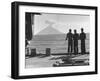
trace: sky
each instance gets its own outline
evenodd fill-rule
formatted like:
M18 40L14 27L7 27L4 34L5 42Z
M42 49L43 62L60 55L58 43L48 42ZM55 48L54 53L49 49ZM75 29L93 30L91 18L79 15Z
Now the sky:
M80 29L83 28L85 29L83 30L87 33L89 33L90 27L90 16L89 15L85 15L71 14L47 14L49 13L45 14L47 13L43 13L40 15L36 15L34 16L34 20L33 21L34 25L32 27L34 36L35 35L39 35L37 34L43 30L48 27L48 28L51 27L52 27L62 33L66 33L64 34L68 33L69 29L72 29L72 34L73 32L73 30L76 29L78 33L80 33ZM48 35L50 33L49 31Z

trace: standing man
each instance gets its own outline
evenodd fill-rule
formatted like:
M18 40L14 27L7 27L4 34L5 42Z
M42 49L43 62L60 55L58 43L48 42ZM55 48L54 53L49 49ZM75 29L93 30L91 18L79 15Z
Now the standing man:
M85 35L84 30L85 29L81 28L80 38L81 42L81 53L84 54L85 54L86 50L85 52L85 45L86 33Z
M28 40L26 39L25 39L25 46L26 48L28 44Z
M74 53L75 55L78 54L78 42L79 36L76 30L74 30L73 41L74 39Z
M27 46L28 45L28 41L29 40L25 39L25 55L29 55L29 50Z
M68 40L68 53L72 53L73 49L73 33L72 35L71 30L70 28L68 34L67 32L66 40Z

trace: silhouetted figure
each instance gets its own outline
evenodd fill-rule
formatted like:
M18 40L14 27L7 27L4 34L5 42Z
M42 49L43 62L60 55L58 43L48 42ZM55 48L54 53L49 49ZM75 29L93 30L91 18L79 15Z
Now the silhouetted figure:
M67 33L66 40L68 40L68 53L72 53L73 51L73 34L71 33L71 29L69 29L69 33Z
M25 38L25 55L29 55L29 49L27 48L28 42L27 38L26 40Z
M78 42L79 36L76 30L74 30L73 38L74 44L74 54L78 54Z
M81 53L84 54L85 54L86 50L85 52L85 45L86 33L85 35L84 30L85 29L81 28L80 38L81 42Z
M26 39L25 39L25 46L26 48L28 44L28 40Z

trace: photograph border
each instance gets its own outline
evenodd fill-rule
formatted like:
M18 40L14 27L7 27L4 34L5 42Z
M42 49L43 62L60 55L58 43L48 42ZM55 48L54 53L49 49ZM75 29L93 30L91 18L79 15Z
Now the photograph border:
M98 64L97 59L98 61L97 57L98 59L97 55L98 57L97 53L98 49L97 47L98 43L97 38L98 37L97 32L98 27L97 26L98 22L97 19L98 15L97 17L98 13L97 15L98 11L98 8L95 6L89 6L73 5L57 4L41 3L21 2L12 2L11 7L11 78L16 79L21 79L32 78L36 78L51 77L65 76L80 75L84 75L93 74L97 74L98 72ZM82 9L95 10L95 71L84 72L68 73L51 74L36 75L32 75L20 76L19 73L19 7L20 5L29 6L34 6L49 7L54 7L63 8L67 8Z

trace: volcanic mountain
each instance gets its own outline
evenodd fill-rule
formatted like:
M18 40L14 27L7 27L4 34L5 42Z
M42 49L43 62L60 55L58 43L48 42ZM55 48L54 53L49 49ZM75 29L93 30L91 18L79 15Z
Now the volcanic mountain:
M57 34L61 34L63 33L58 30L50 26L49 26L39 32L37 35L50 35Z

